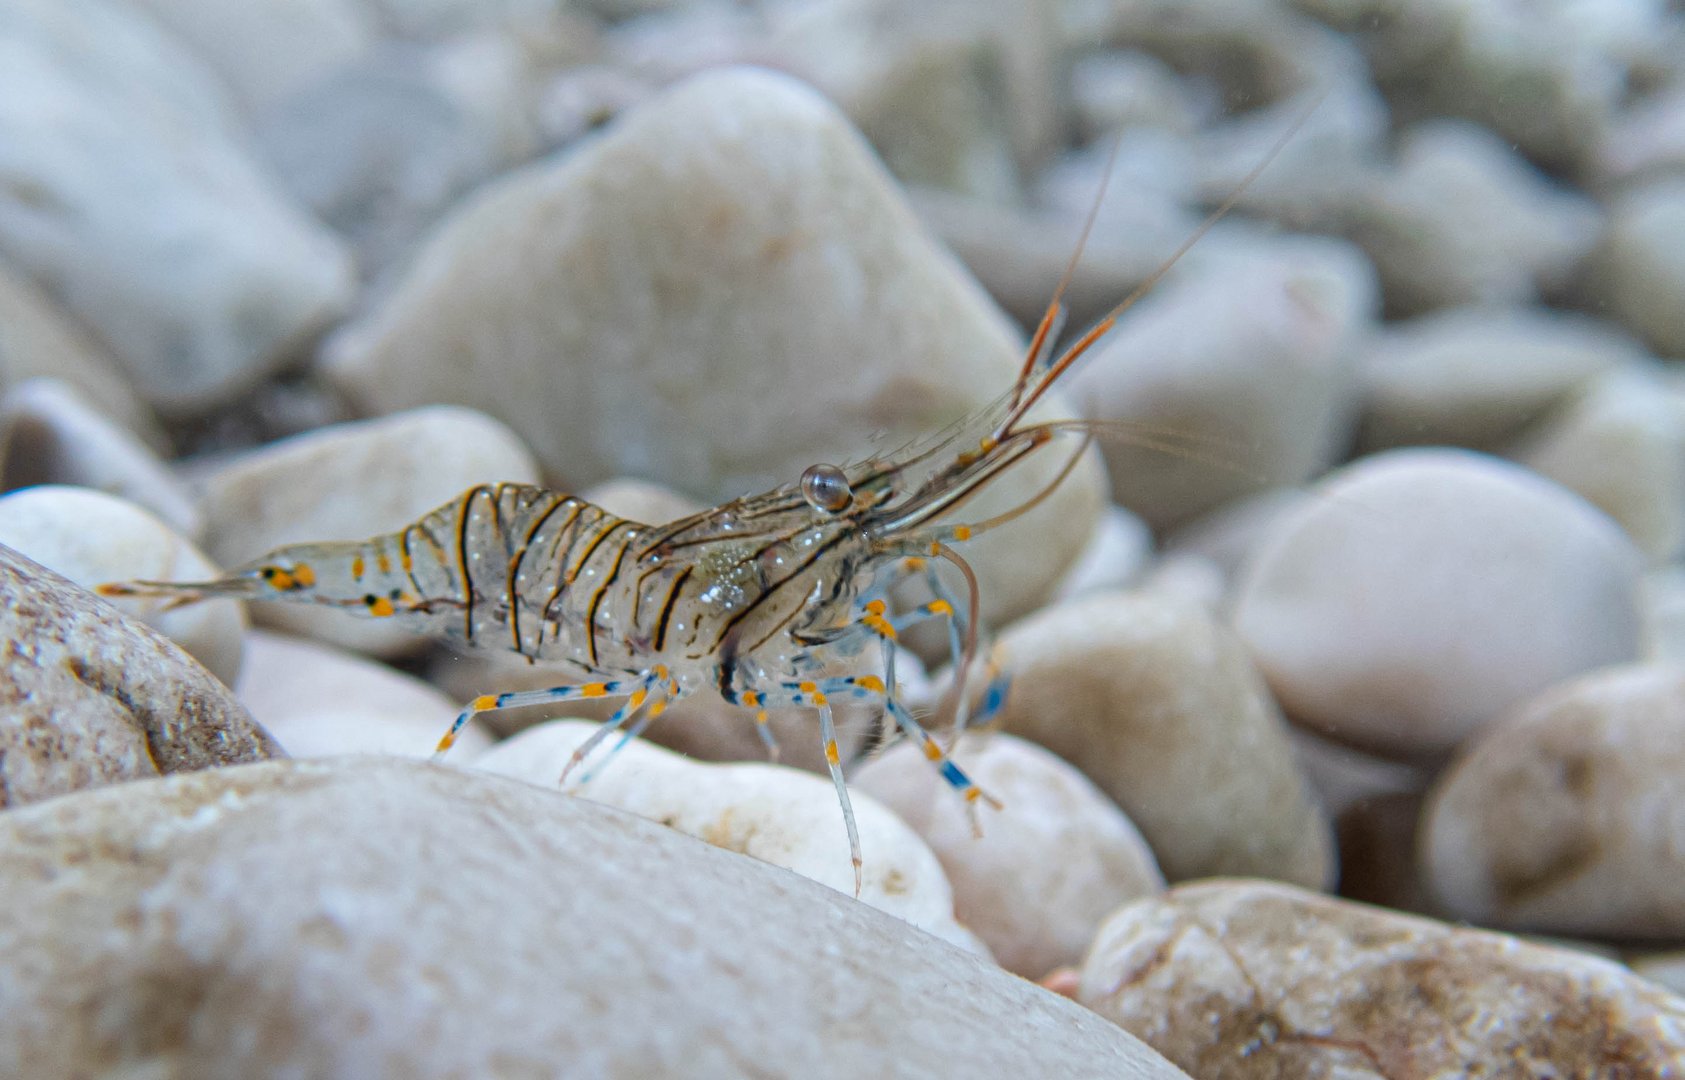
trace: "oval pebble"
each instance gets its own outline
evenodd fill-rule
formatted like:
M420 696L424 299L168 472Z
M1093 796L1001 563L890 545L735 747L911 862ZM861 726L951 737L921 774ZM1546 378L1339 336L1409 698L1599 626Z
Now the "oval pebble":
M1078 1000L1131 1031L1201 1080L1267 1080L1285 1076L1381 1080L1401 1077L1613 1076L1665 1080L1685 1066L1685 1001L1634 975L1621 965L1572 950L1529 945L1507 935L1469 930L1265 882L1221 880L1191 884L1125 907L1103 926L1083 967Z
M1235 592L1233 622L1288 715L1349 743L1395 756L1441 756L1518 699L1572 674L1636 657L1639 643L1638 576L1643 560L1617 525L1579 497L1523 468L1471 451L1413 448L1374 455L1332 474L1313 490L1319 496L1279 519L1258 547Z
M86 488L43 484L0 496L0 542L89 589L101 583L131 580L209 580L221 572L203 553L157 518L129 501ZM118 598L111 601L118 609L175 641L226 685L233 685L241 670L243 637L247 623L243 605L232 600L209 601L171 610L165 603L137 598Z
M284 756L278 745L250 717L230 691L162 634L122 614L58 574L0 544L0 641L7 642L4 678L0 678L0 807L17 806L77 790L137 778ZM0 1074L23 1075L0 1067Z
M1628 665L1596 672L1547 690L1486 731L1434 786L1423 821L1420 851L1428 882L1447 912L1457 917L1519 929L1605 937L1685 939L1685 664Z
M1148 841L1167 877L1172 881L1221 873L1253 873L1324 888L1334 876L1332 829L1297 768L1285 724L1238 640L1199 604L1155 592L1113 593L1054 606L1009 627L999 638L994 657L1013 682L998 721L1004 729L1043 745L1077 767L1124 810Z
M462 707L425 682L363 657L307 640L255 629L246 636L242 674L233 689L256 720L296 758L354 754L387 754L427 760ZM489 748L493 740L481 723L473 721L456 735L456 753L471 755Z
M634 813L719 846L780 866L852 896L854 880L842 813L832 783L796 769L758 764L710 764L694 762L642 740L633 740L605 763L618 735L599 748L569 778L570 789L580 797ZM989 955L981 941L955 919L952 891L938 860L917 834L873 798L862 795L852 798L864 861L859 899L962 948ZM576 750L600 728L596 723L564 720L537 725L497 745L472 762L475 768L553 788Z
M1165 883L1150 849L1124 813L1073 766L1035 744L1007 735L967 735L949 753L977 785L1005 806L999 813L984 811L975 828L962 800L940 780L919 747L903 741L857 770L851 779L852 788L874 797L906 821L934 850L953 888L955 917L981 938L1002 966L1029 979L1079 961L1100 921L1122 902L1161 891Z
M633 1076L1053 1075L1185 1080L1184 1074L1104 1019L832 890L620 812L501 777L381 758L258 765L88 792L0 816L0 941L6 942L6 1008L0 1011L0 1074L17 1078L132 1073L263 1078Z

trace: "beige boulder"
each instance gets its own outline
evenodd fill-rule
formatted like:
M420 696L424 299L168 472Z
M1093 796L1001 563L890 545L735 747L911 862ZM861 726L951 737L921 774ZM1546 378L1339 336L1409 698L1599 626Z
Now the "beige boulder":
M618 476L643 475L712 503L795 481L809 464L854 460L904 443L942 429L1006 391L1022 360L1016 333L986 295L926 233L860 136L834 107L788 76L737 68L702 74L627 114L577 152L516 171L481 189L438 226L384 301L336 334L326 346L325 375L377 413L441 401L476 407L508 424L530 446L548 475L576 489ZM1098 459L1087 461L1038 509L970 546L992 621L1024 612L1044 600L1085 541L1101 506ZM1062 462L1051 452L997 482L973 519L1028 499L1050 481Z
M1147 840L1170 881L1222 873L1273 876L1313 887L1326 887L1334 876L1332 830L1295 763L1286 726L1239 641L1199 604L1159 592L1112 592L1049 608L1008 628L999 640L994 658L1013 681L1000 721L1005 730L1043 745L1080 769L1126 812Z

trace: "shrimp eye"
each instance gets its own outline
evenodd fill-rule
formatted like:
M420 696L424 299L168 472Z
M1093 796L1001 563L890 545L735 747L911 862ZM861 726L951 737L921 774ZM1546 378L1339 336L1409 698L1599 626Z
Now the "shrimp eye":
M846 476L839 467L819 463L806 469L801 478L800 485L803 496L813 508L835 514L844 511L853 503L853 493Z

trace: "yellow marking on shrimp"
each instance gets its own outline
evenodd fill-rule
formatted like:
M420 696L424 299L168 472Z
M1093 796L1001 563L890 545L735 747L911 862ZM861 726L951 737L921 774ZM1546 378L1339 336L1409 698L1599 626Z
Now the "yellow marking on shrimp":
M864 675L854 678L853 683L863 689L882 694L885 690L885 685L879 677L874 675Z
M981 440L979 446L980 452L985 455L991 453L998 445L997 440L992 437L986 437Z
M764 726L769 723L769 713L765 710L761 710L756 713L755 719L757 724Z
M667 666L663 664L658 664L654 667L653 672L657 681L669 680L670 672Z
M631 693L628 703L629 709L637 709L642 705L647 696L647 691L641 688Z
M351 563L350 568L354 581L360 581L365 574L366 568L365 558L359 554L353 558Z
M828 702L828 696L822 693L814 693L812 696L811 704L818 706L825 706Z
M938 599L931 602L927 605L927 610L932 614L937 614L949 616L953 616L954 612L953 606L946 600Z
M407 545L400 547L400 565L407 574L413 570L413 559Z
M953 527L953 538L957 541L966 541L970 539L971 535L971 530L969 526L963 525L958 525Z
M811 694L816 692L818 688L816 683L811 681L803 681L798 684L798 690L804 694Z
M386 550L382 549L376 552L376 562L377 568L381 574L389 574L391 570L391 562Z
M658 699L650 705L649 714L651 719L659 717L665 710L667 706L667 701Z
M497 706L497 699L496 695L483 695L474 699L470 706L471 711L477 712L481 712L494 710Z
M740 695L740 702L747 707L756 707L759 703L759 695L753 691L746 691Z
M887 605L882 599L874 599L865 606L865 610L868 614L876 616L883 616L887 610Z
M371 596L365 598L365 603L371 615L378 617L387 617L395 614L395 607L386 597Z
M893 625L886 619L879 615L868 615L862 618L862 623L882 637L892 641L897 639L898 634Z
M918 571L922 570L926 567L926 563L924 559L919 557L909 557L904 561L907 569L913 571Z
M825 746L825 756L828 763L834 766L840 764L840 755L837 744L834 740L827 740Z
M941 760L943 753L939 745L932 739L927 738L924 743L923 750L926 757L932 761Z
M591 683L581 686L579 692L582 697L590 698L594 698L606 696L607 692L607 686L603 683Z
M977 787L973 786L966 789L964 793L964 797L967 802L975 802L982 797L982 790Z
M298 587L295 579L286 571L278 567L268 566L262 569L261 576L270 586L278 591L288 591Z
M316 576L312 568L308 564L300 563L294 566L291 572L298 586L306 588L313 587L316 583Z

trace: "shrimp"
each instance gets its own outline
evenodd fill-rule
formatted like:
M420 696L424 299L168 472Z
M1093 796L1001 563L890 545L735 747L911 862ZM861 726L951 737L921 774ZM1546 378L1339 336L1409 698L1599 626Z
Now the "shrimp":
M480 696L462 710L438 743L435 757L449 750L462 728L479 713L598 697L624 702L570 758L561 781L617 730L622 735L609 757L673 704L707 685L754 715L762 740L775 753L767 711L794 707L816 712L826 762L843 814L858 896L864 860L837 744L831 702L847 698L874 699L975 815L978 802L999 808L896 697L895 641L911 623L946 618L955 672L951 693L955 728L966 724L964 687L977 653L978 578L954 546L1019 517L1053 492L1079 461L1098 425L1072 420L1030 421L1028 415L1062 377L1233 205L1299 126L1295 124L1257 168L1160 269L1064 351L1054 350L1065 312L1061 301L1083 247L1079 244L1029 345L1017 378L1003 395L943 432L889 455L846 466L814 464L794 482L658 526L623 519L576 497L525 483L479 484L398 531L362 541L286 545L209 582L111 582L96 589L101 595L165 597L177 605L214 597L318 604L386 620L468 646L500 648L559 665L575 678L548 688ZM996 479L1069 432L1083 437L1051 482L1026 501L987 520L955 524L948 519ZM905 613L891 614L885 595L896 581L922 572L934 599ZM882 645L882 673L824 674L875 644ZM963 604L934 571L940 561L957 568L967 587ZM1008 686L997 676L984 692L981 716L999 709Z

